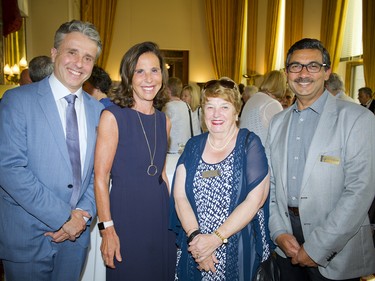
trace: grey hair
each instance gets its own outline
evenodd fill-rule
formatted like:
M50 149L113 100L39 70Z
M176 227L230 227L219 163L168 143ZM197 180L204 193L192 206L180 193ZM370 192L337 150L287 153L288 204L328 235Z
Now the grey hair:
M56 32L55 34L54 41L54 48L57 49L59 48L63 40L67 33L68 34L74 32L79 32L86 36L97 44L97 53L96 58L98 58L102 50L102 44L99 33L98 32L96 28L92 23L79 21L77 20L72 20L72 21L62 24Z
M52 62L51 58L47 56L37 56L32 59L29 63L29 74L30 78L33 82L37 82L43 79L48 76L52 73L54 69L54 65Z

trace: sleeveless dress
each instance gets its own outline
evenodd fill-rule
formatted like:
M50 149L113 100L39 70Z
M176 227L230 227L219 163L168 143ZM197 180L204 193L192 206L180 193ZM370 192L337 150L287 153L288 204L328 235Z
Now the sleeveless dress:
M120 249L123 260L120 264L115 261L116 270L107 268L107 281L129 280L146 281L152 280L161 281L174 280L176 257L175 234L168 230L169 196L167 187L161 176L165 161L167 149L166 118L164 114L157 110L151 115L139 114L150 146L151 154L153 154L155 145L155 128L156 130L156 149L154 163L157 167L157 173L153 176L148 175L147 170L150 164L150 154L140 121L135 110L114 105L106 109L113 113L117 121L119 134L119 140L111 171L112 185L110 196L110 205L111 213L120 242Z

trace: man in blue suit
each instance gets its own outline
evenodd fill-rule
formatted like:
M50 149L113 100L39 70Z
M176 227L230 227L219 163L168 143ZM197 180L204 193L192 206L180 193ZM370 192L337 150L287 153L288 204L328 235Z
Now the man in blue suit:
M12 89L6 92L0 106L0 257L3 261L7 281L33 280L68 281L79 280L86 256L90 236L87 228L96 212L93 187L93 159L97 127L102 105L82 90L82 84L90 77L93 66L101 51L102 47L99 34L92 24L78 21L71 21L60 26L55 35L54 44L51 55L55 71L48 77L38 82ZM71 123L66 121L75 119L75 152L71 148L66 135L70 134ZM68 104L66 97L74 95L72 106ZM73 110L68 113L67 108Z

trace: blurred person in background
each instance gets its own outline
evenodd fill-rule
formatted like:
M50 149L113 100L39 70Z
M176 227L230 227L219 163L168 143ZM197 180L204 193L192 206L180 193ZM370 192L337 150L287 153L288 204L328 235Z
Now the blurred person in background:
M269 123L272 117L277 113L282 111L283 107L277 99L283 98L286 90L286 78L284 72L275 70L269 72L266 74L262 83L259 88L259 92L255 93L244 106L240 121L240 128L246 128L259 136L263 145L265 144Z
M37 82L45 78L46 77L50 76L54 69L54 64L52 61L51 57L47 56L37 56L32 59L29 63L28 70L29 68L29 75L32 82Z
M325 82L325 86L326 88L330 93L338 98L348 101L352 102L356 102L354 100L345 93L344 84L340 76L336 73L331 73L328 80L326 81Z
M202 128L201 124L202 120L202 111L200 102L200 98L199 87L192 84L190 84L183 87L181 96L181 100L189 104L191 109L191 116L193 127L193 134L196 135L202 133Z
M169 77L166 87L166 92L169 96L169 100L162 110L166 114L169 119L171 123L171 130L169 138L169 142L168 153L174 154L179 152L185 145L188 139L190 139L194 134L193 129L193 125L191 115L191 109L189 104L181 100L181 96L183 85L181 80L177 77Z
M109 92L112 86L112 81L110 77L106 71L102 68L96 65L95 65L93 69L92 73L89 79L84 83L83 88L86 92L87 92L97 100L101 102L104 106L105 107L107 107L113 104L110 99L107 95Z

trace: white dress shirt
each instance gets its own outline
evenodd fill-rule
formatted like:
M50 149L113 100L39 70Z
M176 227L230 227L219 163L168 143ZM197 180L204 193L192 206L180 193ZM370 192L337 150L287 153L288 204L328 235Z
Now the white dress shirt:
M84 106L82 88L77 91L72 93L58 80L54 74L50 74L49 81L52 91L57 107L61 121L65 136L66 136L66 109L68 104L64 97L70 94L74 94L77 96L75 103L75 109L77 114L77 118L79 134L80 151L81 167L81 173L83 174L87 145L87 130L85 110Z

